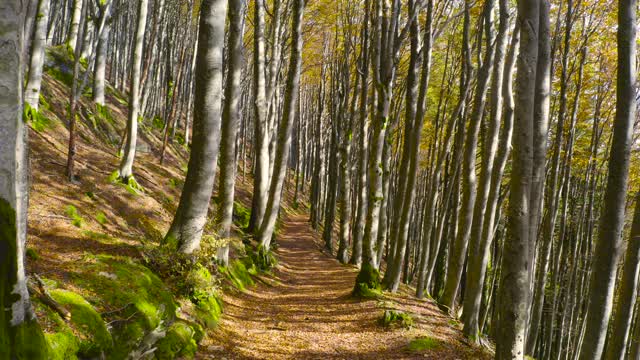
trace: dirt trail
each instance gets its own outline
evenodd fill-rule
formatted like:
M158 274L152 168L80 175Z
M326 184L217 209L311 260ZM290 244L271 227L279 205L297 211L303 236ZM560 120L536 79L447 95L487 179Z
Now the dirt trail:
M488 355L480 349L473 349L464 343L457 324L439 311L433 302L417 300L405 292L377 301L360 301L349 297L358 271L355 267L343 265L319 250L319 241L302 214L286 217L277 252L279 265L272 276L261 278L256 285L245 292L224 295L225 313L218 329L212 332L198 355L199 359L423 359L486 359ZM399 309L412 314L416 323L412 329L385 330L377 322L385 308ZM437 345L432 349L419 352L408 351L408 345L411 340L425 335L437 340Z

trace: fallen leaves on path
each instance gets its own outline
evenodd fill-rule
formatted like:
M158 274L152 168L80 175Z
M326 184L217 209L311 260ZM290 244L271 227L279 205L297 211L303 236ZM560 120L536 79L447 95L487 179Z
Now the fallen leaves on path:
M244 291L224 294L225 313L218 329L209 334L198 355L198 359L440 359L490 359L489 355L481 349L467 345L452 319L440 312L432 301L414 299L407 288L397 294L387 294L384 301L360 301L350 296L358 270L354 267L341 264L320 251L316 244L313 232L302 215L286 216L277 254L280 262L272 276L262 276L257 286ZM410 329L387 330L378 324L378 320L388 307L412 314L416 325ZM409 351L408 344L418 337L429 337L436 340L437 347L419 352Z

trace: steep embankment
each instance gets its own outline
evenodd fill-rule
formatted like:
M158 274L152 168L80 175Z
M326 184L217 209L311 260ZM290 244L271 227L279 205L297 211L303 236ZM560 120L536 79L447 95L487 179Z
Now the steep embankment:
M94 358L104 354L107 359L192 357L200 343L198 358L417 358L472 359L487 357L481 351L465 345L456 322L442 315L431 301L416 301L407 291L377 300L360 301L349 297L357 271L354 267L341 265L320 251L319 239L307 225L304 205L299 213L286 206L279 235L278 266L269 274L258 275L244 250L240 228L247 222L251 180L238 177L232 267L219 270L210 260L215 241L210 227L204 240L205 250L198 266L188 259L158 250L160 241L174 215L186 169L187 151L176 141L164 165L159 165L157 156L162 144L162 122L146 119L142 121L135 175L144 192L114 181L111 175L120 162L117 152L126 117L126 96L109 87L106 108L96 108L86 95L81 99L77 143L77 181L70 183L64 175L67 152L66 108L69 96L70 68L65 50L58 48L49 53L40 114L31 120L31 183L28 265L35 307L51 348L51 359ZM379 322L385 311L398 319L385 326ZM224 303L225 315L219 320L219 293Z

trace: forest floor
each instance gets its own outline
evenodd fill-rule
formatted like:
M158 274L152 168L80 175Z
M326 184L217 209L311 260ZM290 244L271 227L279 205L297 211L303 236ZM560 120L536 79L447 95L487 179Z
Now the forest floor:
M412 288L404 287L396 294L385 294L382 299L365 301L354 299L351 295L358 269L353 266L344 265L321 251L322 245L317 233L311 229L305 214L288 214L283 220L282 234L278 240L277 256L280 263L270 276L260 276L257 286L242 292L224 294L224 315L219 326L202 346L198 358L203 359L215 358L240 359L250 358L271 359L482 359L491 358L484 349L468 346L461 333L458 322L442 313L433 301L415 299ZM408 328L385 328L378 323L387 309L412 315L414 325Z
M148 118L141 123L139 148L135 166L136 179L146 190L139 192L111 180L111 175L118 165L117 147L125 125L127 107L125 95L109 87L106 115L97 110L86 96L81 97L78 127L76 172L78 179L71 184L64 176L68 135L66 107L69 89L69 66L52 55L44 79L41 111L45 118L31 123L30 146L31 185L27 266L30 275L38 275L56 298L75 298L77 307L90 312L96 321L89 324L76 322L74 305L64 305L72 310L71 321L63 321L34 298L37 315L48 339L59 344L54 359L74 359L77 345L74 337L102 351L110 359L126 358L125 354L115 354L115 350L130 351L135 344L122 344L135 338L130 332L137 323L147 331L157 325L158 317L170 322L173 315L161 309L188 307L188 302L172 293L174 284L153 274L145 265L145 252L157 247L175 212L186 169L188 155L184 147L176 144L169 148L167 161L161 166L157 158L162 142L161 126ZM322 241L308 223L307 208L303 203L296 212L291 208L293 192L286 191L276 253L279 263L270 273L255 276L255 285L241 290L222 281L224 312L219 324L199 345L198 359L489 359L488 350L466 344L460 329L462 324L440 312L432 300L416 300L411 288L403 286L398 294L385 294L379 300L357 300L350 296L358 270L355 266L343 265L322 251ZM378 323L387 309L411 315L414 326L386 328ZM237 176L237 203L245 208L250 205L250 177ZM101 333L105 341L96 343L96 333ZM234 225L234 236L243 237L238 227ZM149 316L145 311L151 307L159 312ZM182 319L187 315L179 310L177 315Z

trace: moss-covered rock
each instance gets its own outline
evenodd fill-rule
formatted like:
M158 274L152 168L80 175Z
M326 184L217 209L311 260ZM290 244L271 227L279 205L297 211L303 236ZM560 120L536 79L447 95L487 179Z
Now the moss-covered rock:
M45 336L49 349L49 359L54 360L76 360L79 349L79 342L77 337L70 331L65 331L53 333L46 333Z
M178 358L183 358L190 359L194 358L197 350L196 331L190 324L182 321L177 321L171 325L167 331L166 336L157 342L156 345L155 357L159 360L172 360Z
M107 329L106 325L101 316L95 309L85 298L78 294L70 291L59 289L55 289L50 292L52 297L60 304L69 310L71 314L71 323L79 340L78 354L84 357L97 357L104 353L109 353L113 347L113 340L111 335Z
M379 270L374 269L370 264L366 263L362 265L362 267L356 278L355 285L352 294L354 297L368 299L375 299L382 296Z
M222 302L219 297L214 279L208 269L200 264L196 264L188 273L186 279L189 289L189 296L190 300L195 306L195 316L202 325L208 328L214 328L218 323L222 314Z
M255 267L251 261L245 261L238 259L231 262L228 267L219 267L220 272L225 275L227 279L231 282L231 284L239 290L244 291L248 287L255 285L251 276L257 274ZM247 263L251 264L247 267Z
M160 279L147 268L128 258L123 258L107 256L96 256L78 277L77 282L88 291L96 295L96 302L111 310L106 312L105 316L112 324L111 332L116 346L109 354L109 358L117 359L124 358L133 350L137 348L147 333L157 328L162 323L172 322L175 317L176 305L172 292Z

